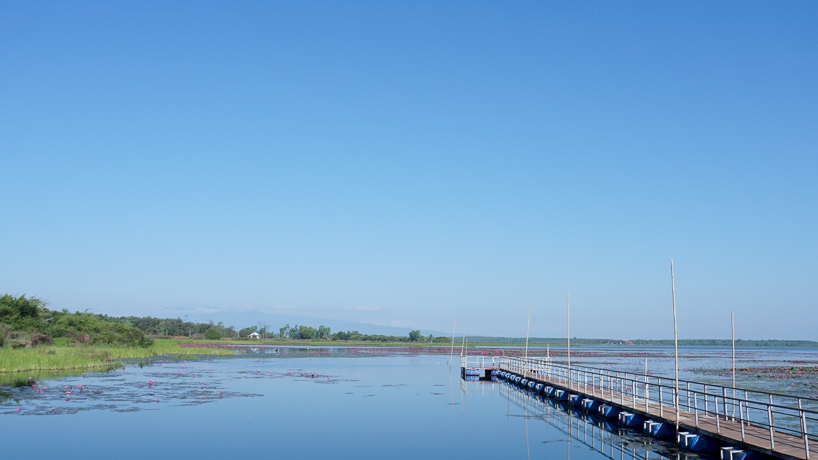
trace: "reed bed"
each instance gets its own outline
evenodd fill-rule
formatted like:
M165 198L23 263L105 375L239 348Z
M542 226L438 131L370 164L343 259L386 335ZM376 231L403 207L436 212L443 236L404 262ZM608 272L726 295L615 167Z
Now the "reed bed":
M12 373L42 371L87 370L104 370L120 367L122 359L129 359L148 358L156 356L178 356L186 358L201 355L235 355L234 351L226 349L188 347L180 348L177 341L166 339L157 339L152 346L146 348L106 346L102 345L86 346L69 346L58 343L52 346L45 346L34 348L12 349L8 347L0 348L0 373Z

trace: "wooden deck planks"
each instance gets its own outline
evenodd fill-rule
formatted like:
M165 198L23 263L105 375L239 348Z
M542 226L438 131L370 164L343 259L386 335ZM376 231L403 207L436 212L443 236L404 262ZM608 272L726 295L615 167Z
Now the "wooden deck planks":
M769 430L744 423L744 437L742 441L741 422L719 417L718 421L711 415L706 416L699 414L697 423L695 412L680 410L680 431L691 430L732 443L741 448L746 448L774 455L781 458L807 459L803 438L775 431L774 439L775 445L771 447ZM572 392L610 403L628 411L673 424L675 424L676 413L674 407L666 404L660 407L659 403L650 401L646 410L644 399L588 385L567 382L560 379L550 379L540 374L525 373L523 377L568 390ZM504 371L515 372L511 369L501 367Z

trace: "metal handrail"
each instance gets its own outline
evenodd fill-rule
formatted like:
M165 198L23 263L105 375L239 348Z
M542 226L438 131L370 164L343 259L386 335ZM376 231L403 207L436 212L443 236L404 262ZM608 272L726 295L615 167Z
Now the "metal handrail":
M818 424L818 411L804 407L803 403L817 404L818 400L776 393L717 385L684 380L679 381L679 398L675 397L676 389L675 380L659 376L574 365L570 367L547 359L536 358L502 357L497 363L526 376L544 376L568 384L577 384L586 389L591 388L600 389L604 399L605 391L610 391L608 398L623 405L632 404L633 408L643 405L647 413L651 404L658 404L661 415L665 407L674 408L675 401L678 401L678 409L687 411L694 415L694 425L698 427L700 418L713 418L720 434L722 421L740 422L742 441L745 441L745 425L769 430L770 449L774 451L776 433L792 435L802 439L806 458L810 457L809 442L818 438L809 433L809 427ZM670 392L670 398L665 398L665 392ZM705 407L699 406L700 401Z
M774 396L778 396L788 398L799 398L805 400L810 400L818 403L818 398L801 397L797 397L784 393L769 392L751 389L737 386L735 387L736 391L744 391L762 393L766 395L771 394ZM572 363L570 368L584 369L609 372L616 372L625 373L624 371L620 371L595 367ZM628 374L642 377L661 378L668 380L675 380L669 377L664 377L648 374L644 374L636 372L626 372ZM544 362L548 361L547 358L530 357L527 359L531 362L539 361ZM679 379L680 384L687 383L702 384L704 383L690 380ZM519 360L523 360L526 358L514 357L499 357L500 359ZM554 363L551 361L554 366L561 365L558 363ZM733 386L724 387L732 390ZM717 386L721 387L723 386L707 384L710 386Z
M460 364L461 368L498 368L500 361L500 357L472 356L464 356L460 358Z

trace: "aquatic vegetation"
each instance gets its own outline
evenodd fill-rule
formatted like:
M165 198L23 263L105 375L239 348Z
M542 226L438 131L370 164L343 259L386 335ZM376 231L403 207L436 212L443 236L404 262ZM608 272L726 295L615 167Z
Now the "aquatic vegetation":
M186 361L155 360L149 359L143 362L123 364L123 368L104 372L89 372L57 378L46 373L42 385L31 377L16 377L15 384L7 385L0 380L3 392L0 396L0 414L27 415L47 415L74 414L81 411L106 410L117 412L133 412L150 408L155 409L158 405L185 406L198 405L234 397L253 397L261 395L232 388L230 382L257 377L253 374L231 373L226 382L220 373L207 368L207 363L197 363L197 367Z
M186 347L183 351L175 340L154 340L152 345L147 348L104 345L96 345L70 346L66 343L47 347L13 349L9 347L0 348L0 373L17 372L73 370L109 370L121 366L120 360L131 358L146 358L165 355L183 355L189 358L195 355L235 355L233 351L222 349Z

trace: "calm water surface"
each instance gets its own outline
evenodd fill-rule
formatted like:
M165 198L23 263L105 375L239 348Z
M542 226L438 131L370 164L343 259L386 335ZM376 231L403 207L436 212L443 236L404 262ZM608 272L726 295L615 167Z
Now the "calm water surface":
M507 458L676 458L678 452L667 446L538 399L503 383L461 382L457 365L450 368L447 356L402 356L348 357L341 353L318 357L295 353L283 357L250 353L242 357L185 362L171 361L131 363L124 369L107 373L37 381L37 388L4 389L11 396L0 403L3 458L43 455L90 459L102 458L135 459L172 456L209 458L275 455L372 459L393 458L449 458L500 456ZM637 367L642 357L612 359L596 356L585 360L608 367Z

